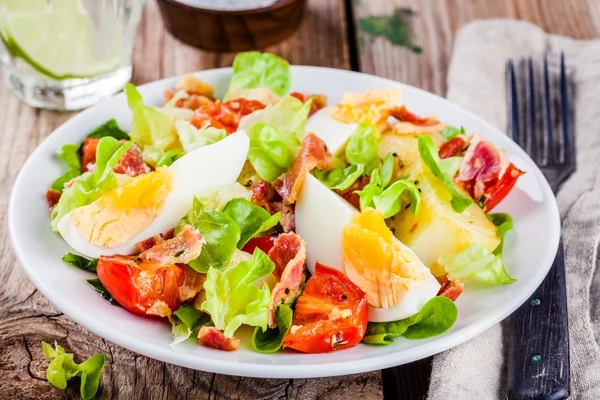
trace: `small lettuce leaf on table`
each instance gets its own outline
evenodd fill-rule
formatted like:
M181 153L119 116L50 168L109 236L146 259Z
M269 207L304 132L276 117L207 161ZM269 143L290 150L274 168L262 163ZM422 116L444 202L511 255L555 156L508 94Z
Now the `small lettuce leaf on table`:
M492 253L484 246L480 244L474 243L460 253L451 255L443 253L438 259L438 263L443 266L448 274L447 278L451 281L457 280L467 283L476 283L485 286L492 286L508 284L517 281L508 274L505 268L501 255Z
M242 261L221 271L214 268L209 268L204 286L206 293L206 299L201 305L201 310L210 314L215 327L225 332L225 336L232 337L236 330L243 324L262 328L263 332L267 329L268 317L268 306L270 302L270 293L268 285L263 284L261 289L257 286L256 281L272 273L275 268L274 264L264 252L257 248L250 261Z
M112 170L131 145L131 142L121 143L117 140L111 137L102 137L99 142L96 151L96 169L91 172L86 172L81 175L73 182L72 186L64 190L59 201L53 209L51 215L51 225L54 231L57 231L57 224L67 213L76 208L87 205L94 201L102 195L118 186L117 180Z
M169 319L172 325L172 333L174 339L171 345L176 345L188 339L193 335L196 335L200 328L211 323L210 315L194 308L191 304L185 303L178 308Z
M201 147L215 143L221 140L227 136L226 130L213 127L208 124L201 128L197 128L189 122L182 119L180 119L175 122L175 126L177 134L185 152L188 153Z
M487 218L495 225L496 229L501 240L500 243L494 251L493 254L497 255L501 255L503 250L505 233L506 234L509 230L513 229L513 222L512 218L509 214L503 213L494 213L490 214L487 214Z
M462 159L459 157L452 157L442 160L439 156L439 151L432 138L427 135L419 135L418 140L418 150L422 160L435 177L439 179L446 188L451 193L451 198L450 202L455 212L461 213L473 203L472 199L468 196L458 191L454 182L454 177L459 169Z
M362 341L367 344L384 345L388 345L392 343L394 338L400 336L413 340L424 339L440 335L445 332L453 326L458 316L458 311L456 306L452 300L442 296L436 296L429 300L417 314L405 319L389 322L375 323L369 322L365 335Z
M234 59L233 64L233 75L229 86L229 90L236 88L257 88L264 87L268 88L274 93L279 96L283 96L290 90L292 78L289 63L282 58L270 53L264 53L254 51L248 52L238 53Z
M272 228L279 223L280 217L280 211L272 215L263 208L255 204L248 200L241 198L236 198L229 201L223 210L223 212L236 222L240 229L241 233L237 245L239 250L253 237Z
M293 310L288 305L282 304L278 306L277 315L277 327L264 330L257 326L254 331L252 339L253 348L258 352L263 353L273 353L277 351L281 348L284 339L288 333L292 325Z
M67 382L76 376L80 378L80 394L83 400L87 400L91 399L96 395L99 385L100 379L106 363L106 357L102 354L96 354L92 356L87 360L80 364L74 363L73 354L65 352L64 348L55 343L54 348L46 342L42 342L44 354L46 358L52 360L48 366L46 375L49 383L58 388L63 390L67 387Z
M248 129L247 133L250 139L250 145L248 153L248 159L258 175L263 179L269 182L273 182L291 166L294 158L293 154L288 147L279 131L274 126L260 122L253 125Z
M179 222L175 230L176 234L187 224L191 225L200 231L206 242L203 247L199 257L189 263L190 267L201 273L205 273L211 269L221 269L227 266L237 248L235 248L240 238L241 231L236 222L223 212L207 209L203 203L197 198L194 198L192 208L188 214Z

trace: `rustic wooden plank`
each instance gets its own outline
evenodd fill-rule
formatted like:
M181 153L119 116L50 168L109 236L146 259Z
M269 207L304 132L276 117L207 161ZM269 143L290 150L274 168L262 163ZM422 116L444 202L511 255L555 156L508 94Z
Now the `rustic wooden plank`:
M3 353L0 359L0 398L25 399L78 398L78 385L70 385L66 393L54 388L45 380L45 369L48 363L43 357L40 341L57 341L80 361L96 353L107 354L108 362L97 398L104 399L168 399L172 398L215 399L346 399L352 396L368 399L382 398L382 386L379 372L334 378L293 380L283 379L275 380L242 378L195 371L149 359L112 344L85 330L66 317L40 294L30 282L16 260L10 247L7 229L0 231L0 344ZM199 50L182 43L165 32L156 4L151 0L140 24L134 55L134 83L139 84L186 72L231 65L234 54L218 54ZM349 69L343 4L342 0L310 0L307 14L298 33L286 41L265 50L276 53L297 64L319 65ZM19 102L3 82L0 86L0 170L0 182L4 188L10 188L21 166L31 151L52 131L75 113L57 113L35 110ZM4 190L0 195L0 207L7 210L9 190ZM0 222L5 225L6 214L0 214Z

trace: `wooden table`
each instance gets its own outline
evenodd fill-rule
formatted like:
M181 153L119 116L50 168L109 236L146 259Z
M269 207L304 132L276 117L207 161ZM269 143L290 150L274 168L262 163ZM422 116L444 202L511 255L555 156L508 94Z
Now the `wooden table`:
M7 228L0 231L0 397L4 399L49 399L78 397L76 384L63 392L46 383L44 361L40 342L56 340L82 360L97 352L106 353L108 360L98 398L147 399L187 398L290 399L336 399L423 398L426 393L431 359L388 370L343 377L316 379L273 380L242 378L195 371L149 359L109 343L72 322L42 296L29 281L20 267L10 247ZM446 92L446 75L455 32L464 24L478 18L516 18L531 21L549 32L584 39L600 37L600 1L591 0L309 0L309 9L300 29L292 38L267 50L279 54L293 63L358 70L398 80L441 95ZM135 47L133 83L140 84L184 72L231 65L234 54L218 54L201 51L182 44L165 32L156 4L151 1L141 22ZM10 188L21 166L32 151L47 135L73 115L36 110L20 103L2 83L0 90L0 181L5 189L0 195L1 209L7 209ZM5 212L0 217L5 227Z

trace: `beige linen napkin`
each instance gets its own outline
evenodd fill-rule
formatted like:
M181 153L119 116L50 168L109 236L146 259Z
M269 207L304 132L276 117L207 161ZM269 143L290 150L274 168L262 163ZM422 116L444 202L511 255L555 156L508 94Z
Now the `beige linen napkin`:
M596 270L600 255L597 251L600 239L600 40L580 41L546 34L537 26L524 22L505 20L475 21L463 27L457 35L448 76L448 98L481 116L501 130L506 131L505 63L509 58L518 59L529 56L540 57L545 53L550 54L549 62L556 64L561 51L565 52L568 70L574 84L575 130L578 154L578 169L557 195L562 219L566 261L571 365L571 390L573 399L600 399L600 273ZM506 398L506 347L507 320L463 344L434 357L429 393L429 400L466 399L495 399Z

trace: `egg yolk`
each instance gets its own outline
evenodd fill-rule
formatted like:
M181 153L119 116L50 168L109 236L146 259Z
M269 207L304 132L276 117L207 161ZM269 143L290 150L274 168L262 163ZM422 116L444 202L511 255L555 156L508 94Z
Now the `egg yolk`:
M331 109L330 113L332 117L343 123L366 123L374 125L382 132L388 128L387 119L390 115L389 109L400 104L401 98L401 92L397 89L382 89L356 94L351 93L344 95L340 103Z
M343 260L346 275L366 293L368 302L371 306L379 308L389 308L402 300L412 283L426 279L426 274L420 267L420 262L414 253L400 243L393 235L385 223L382 213L372 208L366 208L361 214L357 214L349 224L344 227L342 240Z
M162 167L153 172L135 177L128 180L120 186L108 192L89 205L74 209L70 214L74 222L74 227L91 244L106 248L112 248L125 244L132 238L144 230L159 214L171 189L173 179L172 172L166 167Z

